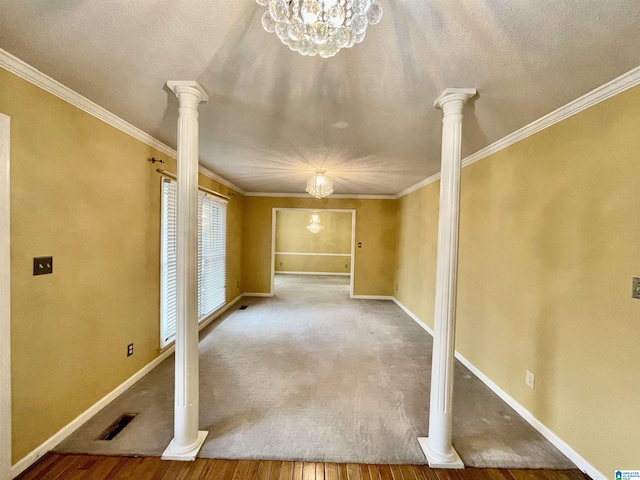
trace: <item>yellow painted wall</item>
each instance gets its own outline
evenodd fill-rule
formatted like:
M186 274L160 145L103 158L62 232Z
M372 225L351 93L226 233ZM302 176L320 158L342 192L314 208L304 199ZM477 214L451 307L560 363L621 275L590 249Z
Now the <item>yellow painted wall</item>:
M276 252L297 253L317 253L350 254L351 248L352 222L352 214L348 212L329 212L301 210L278 210L276 214ZM316 255L288 255L276 254L275 268L276 272L313 272L336 273L350 273L351 257L340 256ZM312 214L317 215L323 229L315 234L306 229Z
M640 422L640 358L637 345L640 338L640 300L631 299L631 277L640 275L640 194L640 87L636 87L574 116L462 170L457 343L458 351L606 476L612 476L614 469L638 469ZM437 233L438 183L401 198L399 208L398 299L432 327ZM523 382L526 368L536 374L536 390L528 389Z
M435 303L435 271L437 248L438 226L439 182L427 186L398 199L398 248L397 265L395 275L395 284L397 288L394 295L400 302L432 328Z
M358 295L391 295L393 287L393 273L395 269L396 236L397 228L396 207L398 202L391 200L325 198L320 200L312 198L297 198L257 197L247 196L245 201L243 285L246 292L268 293L270 289L271 247L272 229L272 208L356 209L356 242L362 242L362 248L355 248L354 293Z
M151 156L168 160L167 170L175 170L175 162L163 154L16 76L0 68L0 112L11 116L11 309L13 462L20 459L157 356L159 352L160 176L148 160ZM229 280L240 281L242 246L242 196L236 193L229 205ZM53 275L33 277L33 256L53 255ZM128 343L134 343L136 353L127 359L126 350ZM234 298L238 292L234 282L227 298ZM209 179L200 179L210 187L221 187Z

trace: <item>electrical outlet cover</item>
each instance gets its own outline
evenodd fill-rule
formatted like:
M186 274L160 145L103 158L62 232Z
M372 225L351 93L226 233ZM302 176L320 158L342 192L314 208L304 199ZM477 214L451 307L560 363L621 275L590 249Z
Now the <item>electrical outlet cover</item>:
M529 388L534 389L535 387L535 375L531 372L527 370L525 376L525 383Z

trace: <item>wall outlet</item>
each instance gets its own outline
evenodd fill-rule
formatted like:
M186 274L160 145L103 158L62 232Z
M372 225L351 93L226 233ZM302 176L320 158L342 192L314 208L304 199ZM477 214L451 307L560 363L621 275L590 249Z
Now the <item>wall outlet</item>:
M237 284L237 288L240 288L240 283L238 280Z
M134 352L134 344L132 343L127 346L127 357L132 356Z
M526 370L525 379L525 383L529 388L534 389L535 387L535 377L534 373L530 372L531 371Z
M397 293L399 286L398 288L398 284L395 284L395 290Z
M283 262L280 262L279 265L281 268L283 266Z
M345 264L345 269L349 268L348 267L348 264Z
M640 299L640 278L638 277L633 277L632 282L632 298L639 299Z

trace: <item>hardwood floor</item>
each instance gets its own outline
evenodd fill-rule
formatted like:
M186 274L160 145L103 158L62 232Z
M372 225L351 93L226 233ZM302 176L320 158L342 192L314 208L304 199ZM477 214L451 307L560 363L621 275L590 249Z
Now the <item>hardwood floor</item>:
M197 459L193 462L163 461L156 457L123 457L57 454L52 453L47 455L19 477L18 480L202 480L589 480L580 470L519 470L466 468L462 470L432 469L422 465L372 465L274 461Z

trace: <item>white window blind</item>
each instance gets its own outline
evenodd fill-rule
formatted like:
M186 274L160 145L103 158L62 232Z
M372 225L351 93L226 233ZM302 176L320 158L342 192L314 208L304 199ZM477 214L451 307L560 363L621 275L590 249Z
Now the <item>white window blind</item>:
M198 214L198 308L200 320L204 318L225 304L226 264L226 204L212 196L199 191Z
M198 308L199 322L225 304L226 298L226 202L202 192L198 192ZM177 312L177 186L175 181L163 179L162 225L161 300L161 348L174 341L176 328Z
M164 178L162 187L161 266L161 347L165 346L172 341L175 335L177 316L177 296L176 292L177 282L177 188L176 183Z

